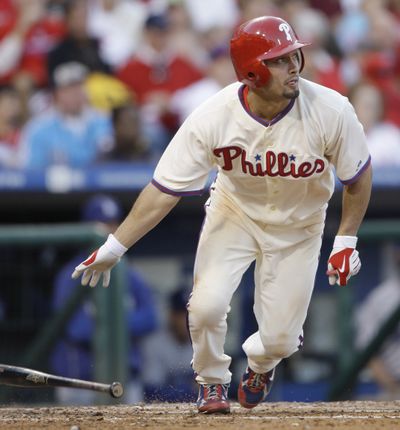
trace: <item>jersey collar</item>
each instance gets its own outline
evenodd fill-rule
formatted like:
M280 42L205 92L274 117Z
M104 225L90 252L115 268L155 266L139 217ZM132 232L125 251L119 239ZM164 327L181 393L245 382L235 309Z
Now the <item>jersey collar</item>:
M250 110L247 98L249 88L245 84L239 87L238 93L240 101L243 107L248 114L254 119L258 122L267 127L273 125L282 119L291 110L295 103L295 99L291 99L291 100L287 107L282 111L277 114L273 119L269 121L262 118L256 115Z

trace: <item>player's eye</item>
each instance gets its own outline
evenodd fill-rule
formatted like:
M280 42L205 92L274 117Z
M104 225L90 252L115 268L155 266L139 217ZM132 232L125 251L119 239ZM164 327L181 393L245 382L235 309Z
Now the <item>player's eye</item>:
M293 56L292 58L293 62L298 63L296 64L300 64L301 60L300 58L300 54L298 50Z
M288 62L288 58L286 57L282 57L275 59L269 61L273 64L278 64L276 65L285 64Z
M270 65L278 65L276 66L284 65L288 64L292 62L298 64L300 63L300 55L298 51L295 52L295 53L281 57L275 58L276 59L266 60L264 61L267 66Z
M283 65L288 64L289 60L289 57L280 57L278 58L277 58L269 60L265 60L265 64L268 66L279 66Z

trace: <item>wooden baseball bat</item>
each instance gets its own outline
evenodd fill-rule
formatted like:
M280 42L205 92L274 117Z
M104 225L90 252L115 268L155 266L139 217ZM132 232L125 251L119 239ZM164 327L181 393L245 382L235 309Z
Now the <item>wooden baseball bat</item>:
M123 388L122 384L118 382L114 382L111 384L107 384L59 376L42 372L27 368L9 365L0 364L0 384L21 387L41 388L49 386L56 387L68 387L92 390L110 394L113 398L120 398L123 394Z

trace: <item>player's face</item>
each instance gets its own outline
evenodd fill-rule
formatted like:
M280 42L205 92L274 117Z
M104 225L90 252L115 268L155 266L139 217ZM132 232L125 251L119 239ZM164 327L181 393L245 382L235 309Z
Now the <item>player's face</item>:
M298 83L301 64L301 58L300 51L296 50L288 54L269 60L264 60L267 66L271 75L271 78L268 84L265 88L267 91L269 96L282 97L289 99L298 97L299 93Z

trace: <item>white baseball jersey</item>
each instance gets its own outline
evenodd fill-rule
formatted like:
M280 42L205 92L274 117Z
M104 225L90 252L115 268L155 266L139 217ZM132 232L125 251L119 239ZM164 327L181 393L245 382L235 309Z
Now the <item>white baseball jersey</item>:
M294 224L309 219L317 221L323 219L328 201L334 190L333 165L339 178L345 185L354 181L369 164L370 158L363 130L348 99L332 90L301 78L299 84L300 96L292 100L286 109L269 122L256 116L249 110L246 99L247 88L239 82L229 85L201 105L187 118L166 149L155 170L153 184L165 192L178 195L190 195L202 193L208 178L210 170L217 165L218 173L212 199L220 199L221 203L243 212L254 221L274 225Z
M348 100L334 91L308 81L300 79L300 97L291 100L287 108L270 121L265 121L250 112L246 99L247 87L237 83L228 86L200 106L189 116L175 136L161 158L154 174L153 184L164 192L180 195L201 193L207 181L210 170L217 165L218 174L208 203L197 250L194 271L194 286L188 309L188 319L194 354L192 364L198 383L227 383L231 381L230 357L223 352L231 299L249 265L255 260L254 312L258 328L243 344L249 365L255 372L264 373L277 365L281 359L290 355L300 347L303 337L302 330L312 292L322 238L326 205L334 190L334 177L331 166L335 166L338 177L345 183L352 183L368 165L370 159L362 128Z

